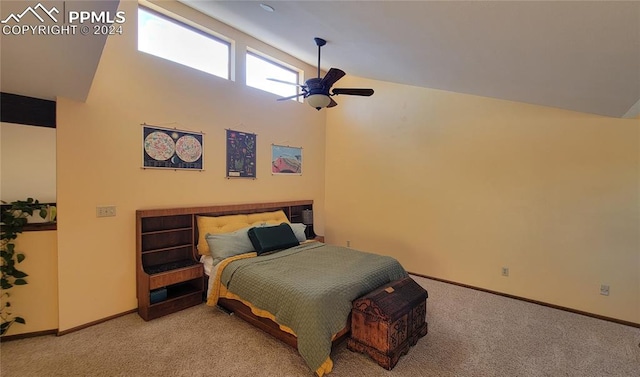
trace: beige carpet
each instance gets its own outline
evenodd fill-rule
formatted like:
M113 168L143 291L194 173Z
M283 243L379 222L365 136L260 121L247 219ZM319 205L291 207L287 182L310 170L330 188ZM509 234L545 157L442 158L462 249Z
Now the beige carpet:
M640 377L640 329L617 324L418 277L413 277L429 291L428 310L429 334L418 342L391 372L382 369L366 356L350 352L344 342L333 349L334 371L329 376L571 376L579 377L594 376ZM150 322L144 322L136 313L60 337L48 336L0 343L0 369L2 377L58 376L313 376L296 351L242 321L203 304Z

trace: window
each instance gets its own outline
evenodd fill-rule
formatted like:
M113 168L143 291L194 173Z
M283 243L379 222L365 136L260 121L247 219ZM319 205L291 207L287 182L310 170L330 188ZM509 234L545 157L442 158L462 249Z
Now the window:
M268 58L250 51L246 53L246 85L273 93L283 97L295 95L299 93L298 86L275 82L267 79L271 78L283 81L297 84L299 81L299 72L292 68L288 68Z
M139 7L138 12L138 50L224 78L229 79L230 44L213 36L147 9Z

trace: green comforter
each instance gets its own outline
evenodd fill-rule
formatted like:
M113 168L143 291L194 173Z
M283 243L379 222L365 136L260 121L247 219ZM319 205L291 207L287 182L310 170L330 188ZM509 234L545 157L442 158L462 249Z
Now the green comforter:
M221 274L221 283L231 292L250 302L256 307L267 311L274 315L278 323L292 329L298 337L298 351L312 371L316 371L330 355L332 336L345 327L352 305L352 301L384 284L407 276L407 271L393 258L315 242L298 246L268 255L235 261L229 264Z

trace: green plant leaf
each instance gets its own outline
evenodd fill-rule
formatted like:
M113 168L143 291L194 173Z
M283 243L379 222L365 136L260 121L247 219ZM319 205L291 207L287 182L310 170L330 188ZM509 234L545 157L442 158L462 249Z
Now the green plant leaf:
M6 322L2 322L4 323L0 324L0 335L4 335L7 331L13 322L14 321L8 321Z
M36 210L42 218L46 219L48 215L47 205L39 203L39 201L32 198L28 198L24 201L15 201L10 203L10 206L3 207L0 213L0 239L2 240L0 254L1 261L0 268L1 275L0 284L2 291L1 295L4 302L1 305L0 312L2 321L0 329L0 335L4 335L14 322L23 324L27 323L23 317L17 317L11 318L10 308L12 304L8 301L9 295L8 290L15 285L24 285L28 284L26 278L28 274L15 268L16 265L22 262L27 257L22 253L17 253L13 242L23 231L24 226L28 223L27 216L32 216Z
M23 278L28 276L28 274L27 274L22 271L15 269L14 268L13 275L16 278Z

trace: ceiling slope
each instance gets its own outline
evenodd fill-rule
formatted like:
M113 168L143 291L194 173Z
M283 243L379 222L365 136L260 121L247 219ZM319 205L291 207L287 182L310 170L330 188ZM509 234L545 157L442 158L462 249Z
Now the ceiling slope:
M310 64L316 65L313 37L321 37L329 41L323 52L323 71L337 66L351 75L405 84L522 102L614 117L635 116L632 106L640 99L640 2L624 1L521 1L517 2L491 1L263 1L276 9L268 13L255 1L210 1L180 0L184 3Z
M54 100L59 96L81 101L86 100L108 35L93 35L93 24L87 23L90 32L86 35L80 32L81 25L76 23L76 30L74 34L70 32L60 32L56 35L55 29L47 28L44 33L32 32L21 33L3 32L16 29L4 29L0 36L0 90L4 92L50 100ZM66 1L50 1L42 2L46 10L57 9L58 13L52 13L56 21L48 17L42 7L36 11L44 23L29 11L19 18L9 18L12 14L17 16L23 13L29 6L36 7L39 2L25 1L2 1L0 12L1 19L6 22L1 24L2 27L43 26L72 26L67 21L68 12L74 10L80 11L109 12L113 15L118 7L120 1L84 1L80 2ZM136 22L134 18L128 22Z

